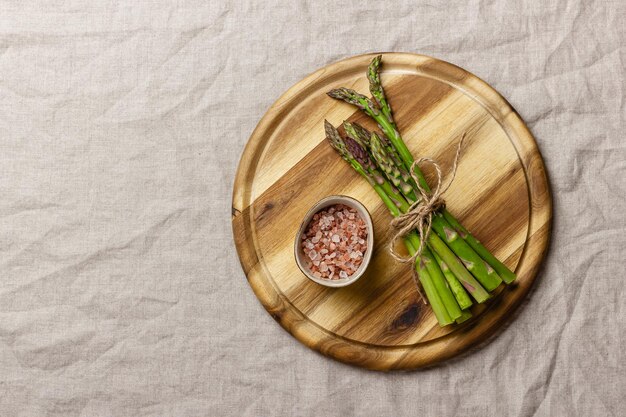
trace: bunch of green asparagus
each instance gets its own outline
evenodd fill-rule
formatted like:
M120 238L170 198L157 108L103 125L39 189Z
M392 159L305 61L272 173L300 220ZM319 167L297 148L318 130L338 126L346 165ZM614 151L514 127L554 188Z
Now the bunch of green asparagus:
M406 212L421 197L417 183L428 193L430 188L423 174L417 166L413 167L413 176L410 172L414 159L404 142L393 119L391 107L385 95L380 78L381 56L376 56L369 65L367 73L372 99L347 88L333 89L328 95L356 106L373 119L379 126L381 133L371 132L356 123L343 122L346 137L342 137L333 125L325 120L325 133L330 144L353 169L366 179L380 197L393 216L397 217ZM516 275L494 256L455 219L444 207L433 214L430 233L426 234L426 243L415 263L415 267L419 281L438 321L441 326L463 322L471 317L469 310L473 303L472 299L478 303L483 303L490 297L490 293L503 282L510 284L516 279ZM420 237L415 229L403 237L407 251L414 256L420 250Z

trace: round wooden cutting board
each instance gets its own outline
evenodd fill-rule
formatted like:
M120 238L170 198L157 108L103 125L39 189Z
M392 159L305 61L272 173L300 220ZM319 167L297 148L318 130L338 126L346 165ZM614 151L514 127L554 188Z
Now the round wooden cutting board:
M428 156L438 161L446 173L450 168L459 138L464 131L467 137L455 180L445 196L448 209L495 255L518 274L515 285L501 285L491 300L472 309L474 318L460 325L440 328L430 308L420 302L408 265L396 263L387 252L390 216L377 195L326 143L323 124L325 118L338 127L343 120L355 121L376 130L372 121L352 106L329 98L324 93L342 85L368 94L366 69L374 54L353 57L330 65L315 72L293 86L271 106L254 131L241 158L234 185L232 219L235 242L241 263L254 292L268 312L293 336L309 347L343 362L378 370L409 369L430 365L459 354L494 333L508 318L530 289L548 245L551 221L551 198L541 155L531 134L521 119L504 98L479 78L454 65L425 56L401 53L383 53L382 81L400 131L415 157ZM375 245L372 261L365 275L355 284L339 289L323 287L307 279L298 269L293 252L294 239L301 221L308 209L319 200L331 194L349 195L361 201L372 214L375 232Z

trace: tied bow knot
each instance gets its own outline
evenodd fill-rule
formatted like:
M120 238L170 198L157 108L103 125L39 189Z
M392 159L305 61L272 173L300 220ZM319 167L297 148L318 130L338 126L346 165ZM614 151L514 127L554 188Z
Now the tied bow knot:
M451 177L447 184L443 186L443 177L441 167L437 162L430 158L421 158L414 161L411 166L409 172L415 183L419 192L418 200L412 204L407 211L392 220L391 225L396 231L396 232L390 243L390 253L397 260L404 263L415 262L421 255L427 242L431 232L433 217L437 211L445 207L445 201L442 196L449 188L455 178L462 146L466 136L464 132L458 144L451 172ZM420 245L415 254L409 257L404 257L397 253L394 248L397 240L404 237L416 228L420 236ZM436 172L436 185L432 191L428 192L420 182L420 177L415 173L415 169L425 162L433 166Z

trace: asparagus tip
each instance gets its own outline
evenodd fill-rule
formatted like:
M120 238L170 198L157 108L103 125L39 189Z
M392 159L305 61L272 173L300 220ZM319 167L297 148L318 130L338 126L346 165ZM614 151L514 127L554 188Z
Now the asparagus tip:
M324 122L324 126L326 134L326 135L331 137L335 135L337 132L336 128L327 120L325 118Z

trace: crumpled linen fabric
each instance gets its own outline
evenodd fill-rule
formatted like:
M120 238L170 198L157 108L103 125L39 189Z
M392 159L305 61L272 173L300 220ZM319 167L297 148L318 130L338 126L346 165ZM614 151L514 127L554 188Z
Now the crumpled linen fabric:
M625 266L626 248L626 3L622 1L369 1L119 1L51 0L39 2L0 1L0 414L4 416L453 416L457 415L556 416L621 416L626 389ZM550 249L533 291L504 331L468 354L429 369L403 373L379 373L344 365L307 349L278 326L255 298L238 263L230 227L232 183L244 144L267 108L291 85L318 68L348 56L373 51L406 51L431 55L462 66L491 84L508 99L531 128L545 160L554 199L554 222Z

